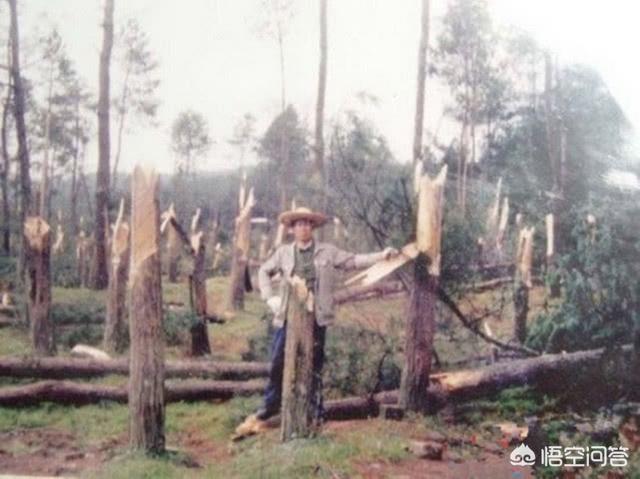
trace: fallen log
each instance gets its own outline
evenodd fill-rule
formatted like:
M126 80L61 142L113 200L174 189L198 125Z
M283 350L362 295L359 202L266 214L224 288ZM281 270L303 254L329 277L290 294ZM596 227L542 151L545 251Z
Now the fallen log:
M65 358L57 357L38 358L6 357L0 357L0 376L20 378L62 379L97 377L110 374L127 375L129 371L128 358L105 360ZM198 377L234 380L268 376L269 367L268 363L248 362L175 361L166 361L165 366L165 376L173 378L183 378Z
M122 403L128 403L128 392L126 387L110 386L78 383L70 381L55 381L51 380L25 385L0 388L0 406L26 406L46 402L80 405L96 403L102 401L112 401ZM209 400L225 400L237 396L246 396L263 392L266 382L262 380L252 380L244 382L222 381L191 381L165 384L165 398L167 402Z
M430 385L427 393L430 411L435 412L445 405L490 396L508 387L525 386L550 393L564 393L573 392L577 394L582 390L593 388L593 384L605 384L607 373L601 366L609 353L603 348L591 350L557 354L547 354L533 358L502 362L481 368L434 374L430 375ZM398 391L386 391L367 398L355 397L329 401L325 405L326 418L332 420L354 419L378 416L382 404L398 404ZM616 358L630 361L633 353L633 345L627 345L622 347Z
M507 361L481 368L434 374L430 376L430 384L427 394L430 399L430 411L435 412L445 405L490 396L508 387L527 386L544 392L563 393L571 391L578 394L584 389L593 388L593 384L605 384L604 379L610 371L600 367L606 358L613 358L630 361L634 348L628 344L612 357L604 348L561 354L548 354L532 358ZM126 390L122 388L92 384L80 384L70 381L43 381L33 384L0 388L0 406L20 406L44 401L83 404L105 400L126 402ZM166 401L227 399L235 395L261 394L266 383L262 380L253 379L247 382L194 380L178 383L166 380ZM378 416L381 405L397 404L398 391L385 391L369 397L353 397L325 402L326 419L334 420L357 419ZM43 358L37 361L51 361L62 358ZM171 369L167 366L167 376Z

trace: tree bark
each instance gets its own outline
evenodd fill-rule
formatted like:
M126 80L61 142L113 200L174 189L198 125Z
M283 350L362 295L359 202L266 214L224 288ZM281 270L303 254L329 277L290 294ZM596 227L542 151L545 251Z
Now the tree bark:
M103 360L60 357L0 357L0 376L18 378L65 379L98 377L111 374L124 375L129 375L129 363L128 358ZM215 379L236 380L263 377L268 375L269 363L247 362L223 362L174 360L165 362L165 378L193 378L198 377Z
M123 221L124 209L124 201L122 199L118 216L113 231L113 239L111 247L111 273L109 277L109 285L104 337L103 343L106 352L111 353L124 351L127 337L126 333L127 327L125 306L129 260L129 225Z
M437 286L437 277L430 275L427 268L428 261L426 255L421 254L414 261L414 281L411 296L405 336L405 363L402 374L400 407L410 411L423 412L427 411L427 397L425 393L429 384L429 375L431 367L431 358L433 354L433 342L435 331L435 307L437 300L435 293Z
M316 425L314 419L319 391L316 390L319 384L314 378L314 345L316 339L315 317L308 307L310 292L306 287L304 280L295 276L290 280L291 288L289 299L282 392L282 407L281 440L286 441L296 438L308 437L313 433Z
M131 344L130 349L129 406L130 418L130 447L135 450L142 450L148 453L161 453L165 447L164 423L165 415L164 404L165 400L164 387L164 335L162 325L162 301L159 238L159 216L157 195L158 183L157 173L150 171L146 171L138 166L134 170L132 180L131 262L130 333Z
M24 225L24 234L28 248L26 252L28 271L28 300L29 316L31 320L31 336L34 352L38 355L49 355L55 353L55 344L53 334L53 325L50 320L51 302L50 253L51 252L50 231L49 225L40 217L28 217Z
M30 162L25 121L25 96L20 67L18 17L17 13L16 0L9 0L11 19L10 23L11 61L11 73L13 82L14 100L14 115L16 124L18 147L17 155L20 167L20 225L23 225L27 217L32 212L31 195ZM23 282L25 272L28 267L26 253L28 247L26 237L22 235L20 259L18 266L19 278Z
M415 166L417 162L422 161L422 143L424 120L425 87L426 77L426 65L429 36L429 24L430 0L422 0L421 33L418 55L417 89L416 98L416 107L414 129L413 160Z
M104 212L109 210L110 170L110 90L110 64L113 41L114 0L105 0L103 27L104 29L102 49L100 57L99 86L98 115L98 167L96 181L95 237L94 274L91 285L96 289L105 289L108 285L107 249L106 240L108 224Z
M2 144L2 173L0 178L2 191L2 202L3 222L2 231L3 235L2 242L3 253L8 256L11 254L11 211L9 203L9 183L8 179L10 168L10 159L7 144L8 139L7 130L7 126L13 85L12 84L11 73L9 69L7 93L3 106L2 121L0 132ZM10 55L8 61L10 66Z

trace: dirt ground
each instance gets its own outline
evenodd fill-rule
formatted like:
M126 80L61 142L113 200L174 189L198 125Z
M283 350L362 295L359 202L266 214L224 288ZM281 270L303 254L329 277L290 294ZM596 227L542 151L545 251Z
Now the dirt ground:
M72 433L55 428L20 429L0 434L0 473L5 474L63 476L76 476L99 468L102 464L111 459L126 446L127 435L123 434L94 445L81 443ZM378 462L354 464L354 470L363 477L372 479L393 478L458 478L525 479L534 477L528 469L510 466L507 452L484 451L472 459L461 459L457 453L446 451L442 461L411 458L396 463ZM189 458L183 465L196 468L229 459L230 453L226 444L217 443L195 428L188 431L168 435L167 446L169 450L180 450ZM328 430L338 431L348 426L342 423L327 424Z
M125 444L127 438L125 434L117 438L109 439L98 445L81 444L74 435L66 431L53 428L35 428L31 429L19 429L0 433L0 470L3 474L46 475L54 476L61 475L72 475L95 468L112 457L116 448Z

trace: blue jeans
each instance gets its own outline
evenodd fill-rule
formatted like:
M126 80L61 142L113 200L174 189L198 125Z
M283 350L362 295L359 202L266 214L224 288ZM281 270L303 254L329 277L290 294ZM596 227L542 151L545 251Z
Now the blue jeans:
M264 395L264 409L271 414L275 414L280 410L282 395L282 387L285 353L286 333L287 323L285 322L284 326L275 330L273 337L271 351L271 360L268 383ZM323 415L322 392L322 370L324 362L324 351L326 332L326 326L319 326L314 320L314 334L316 339L313 350L313 371L315 384L316 398L314 398L316 409L315 413L317 419L321 419Z

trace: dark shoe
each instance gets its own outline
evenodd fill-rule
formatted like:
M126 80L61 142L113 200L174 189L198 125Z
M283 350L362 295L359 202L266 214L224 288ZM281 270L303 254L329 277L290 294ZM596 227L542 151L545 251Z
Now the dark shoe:
M263 421L265 421L274 416L278 414L279 411L277 410L268 409L264 408L260 408L255 414L257 419Z

